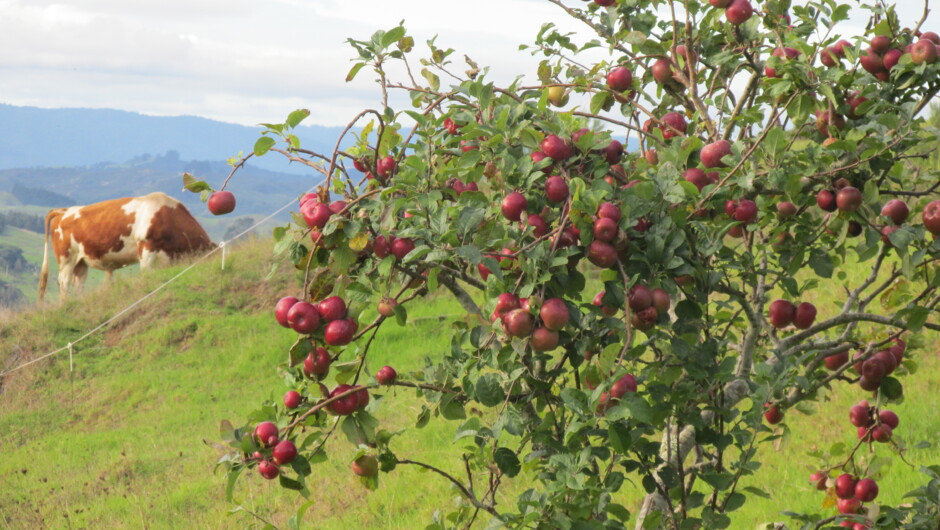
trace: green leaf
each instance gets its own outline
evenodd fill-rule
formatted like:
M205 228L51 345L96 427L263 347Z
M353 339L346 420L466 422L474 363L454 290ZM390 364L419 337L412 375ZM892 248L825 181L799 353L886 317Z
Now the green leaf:
M440 81L438 76L426 68L421 68L421 74L428 82L430 87L433 91L437 91L440 86Z
M355 64L350 70L347 75L345 79L346 82L349 82L353 80L361 69L367 64L365 63L361 62Z
M274 139L268 136L262 136L255 143L253 151L256 156L262 156L268 152L276 143Z
M586 415L588 410L588 399L584 392L573 388L566 388L561 392L560 397L566 406L570 411L582 416Z
M738 492L733 492L728 498L725 505L726 512L731 512L736 510L743 506L746 501L746 496Z
M625 454L629 450L632 445L632 439L630 435L628 427L622 422L618 421L611 424L608 431L609 440L612 448L617 452L621 454Z
M244 467L239 466L239 467L230 468L226 474L226 498L228 502L233 502L233 497L234 487L238 477Z
M195 193L199 193L205 191L214 191L209 184L204 181L196 179L191 173L184 173L182 178L184 190Z
M279 479L280 485L285 488L298 491L302 491L306 488L303 483L285 476L286 475L280 474Z
M910 309L908 313L907 328L910 332L915 333L921 330L926 322L930 314L930 310L924 307L915 307Z
M401 26L398 26L387 32L383 35L381 42L382 46L386 48L396 43L405 36L405 28Z
M828 252L820 248L813 248L810 254L809 261L810 266L819 277L826 278L831 278L834 270L834 265L832 257Z
M499 376L491 373L481 376L477 381L475 387L475 397L478 402L487 407L493 407L502 403L505 398L505 394L501 386Z
M310 111L307 109L299 109L290 113L286 121L286 123L289 128L293 128L300 124L302 121L310 115Z
M348 416L341 422L341 428L350 443L357 445L367 443L366 434L356 420L354 416Z
M494 458L495 461L500 470L508 477L515 477L521 471L521 465L516 453L506 447L500 447L495 451Z
M465 419L466 417L466 413L462 404L454 399L454 395L448 395L443 398L440 406L440 410L443 417L448 420Z

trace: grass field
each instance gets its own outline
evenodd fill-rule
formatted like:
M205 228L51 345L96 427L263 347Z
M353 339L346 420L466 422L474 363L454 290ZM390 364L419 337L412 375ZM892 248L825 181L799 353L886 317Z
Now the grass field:
M66 352L5 377L0 386L0 528L209 528L260 527L264 524L245 513L229 514L235 506L224 499L224 482L212 469L221 452L204 442L219 440L217 424L224 418L238 424L265 399L280 399L286 389L274 369L284 358L295 333L275 325L270 308L281 295L296 294L293 275L285 266L269 281L263 280L270 268L270 241L247 243L230 254L223 271L217 253L102 332L77 345L71 374ZM348 470L352 447L337 436L327 446L332 461L316 466L311 482L316 500L304 518L304 527L319 529L376 528L401 529L424 528L436 510L448 511L456 494L445 481L406 465L382 477L379 491L366 492ZM809 487L807 451L855 439L847 417L847 407L863 397L859 388L841 385L812 417L790 411L785 419L793 434L777 448L763 446L761 472L747 484L770 491L771 499L754 498L734 515L734 528L752 529L760 522L786 520L780 510L817 510L824 496ZM179 267L126 276L65 303L0 319L0 371L65 345L179 272ZM409 307L409 324L383 326L368 361L370 372L388 363L404 375L423 366L425 357L435 358L449 344L439 316L457 314L457 306L444 297ZM386 400L375 414L387 429L410 428L393 444L400 457L413 457L459 473L460 446L453 443L455 423L436 420L420 431L412 427L421 405L412 393L396 389L394 400ZM932 336L927 348L915 353L921 371L903 382L909 399L893 408L902 419L896 435L912 443L940 438L937 337ZM241 506L277 526L283 526L304 499L250 473L239 480L235 495ZM923 482L918 472L897 460L882 481L879 500L892 504ZM501 502L512 502L514 494L535 484L523 474L506 484ZM910 452L906 458L915 465L940 462L940 451L935 448ZM627 485L621 501L633 510L641 497L638 489ZM820 295L817 304L824 308L826 300Z

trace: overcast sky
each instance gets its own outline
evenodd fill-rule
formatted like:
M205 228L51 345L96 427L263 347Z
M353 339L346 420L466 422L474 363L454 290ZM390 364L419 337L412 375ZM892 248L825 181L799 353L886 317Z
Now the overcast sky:
M107 107L158 115L194 115L249 125L283 119L293 108L308 108L313 112L308 123L342 125L363 108L378 106L379 92L365 69L353 83L343 82L354 55L345 38L367 39L376 29L391 29L402 19L422 52L426 40L438 33L438 46L451 47L490 68L494 79L505 82L521 72L534 80L535 58L517 49L519 44L532 41L542 22L552 20L565 29L580 31L580 27L546 0L278 0L0 0L0 103L46 107ZM913 25L921 15L924 5L919 1L902 0L898 9L905 25ZM940 28L940 16L933 12L924 28Z

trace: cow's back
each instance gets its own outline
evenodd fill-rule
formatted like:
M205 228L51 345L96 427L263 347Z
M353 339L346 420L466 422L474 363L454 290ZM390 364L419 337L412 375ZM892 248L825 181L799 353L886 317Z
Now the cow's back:
M182 203L162 193L152 193L146 196L134 199L140 203L136 205L138 222L136 223L135 230L140 251L163 252L172 259L188 254L212 249L214 245L206 232Z

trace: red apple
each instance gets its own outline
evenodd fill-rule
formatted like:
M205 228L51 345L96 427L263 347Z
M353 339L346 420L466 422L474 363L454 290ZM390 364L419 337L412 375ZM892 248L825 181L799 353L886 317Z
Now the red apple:
M608 72L607 77L607 84L610 89L617 92L622 92L632 88L632 81L633 79L632 72L629 68L623 67L615 67Z
M302 396L297 392L292 390L285 393L283 400L285 407L289 409L293 409L297 408L300 404L302 400Z
M911 58L913 63L918 65L926 63L927 64L933 64L938 58L937 46L933 41L926 39L922 39L913 45L910 52Z
M770 424L773 425L777 424L781 422L784 416L783 412L776 406L771 406L769 403L764 405L767 410L764 413L765 420Z
M392 367L388 366L384 366L378 370L376 374L376 379L378 383L384 385L388 385L394 382L397 378L397 373Z
M599 241L610 242L615 239L619 228L617 222L609 218L601 217L594 222L593 229L594 238Z
M802 53L794 48L788 47L778 47L770 54L774 57L782 58L785 60L791 60L796 58ZM772 78L779 77L778 72L773 68L765 67L765 75Z
M322 347L317 347L316 350L308 354L303 363L303 372L307 377L315 379L319 376L323 376L328 373L332 360L328 350Z
M671 60L664 58L660 58L651 65L650 70L654 79L657 83L662 85L673 84L675 83Z
M853 497L851 498L843 499L841 498L837 500L837 508L840 514L856 514L861 507L861 501Z
M804 330L810 328L814 322L816 317L817 311L814 305L804 301L797 306L793 322L796 328Z
M290 327L287 317L287 315L291 307L299 301L296 297L289 296L281 298L277 303L275 307L275 316L278 323L284 327Z
M852 424L857 427L868 427L871 422L871 417L870 408L866 401L852 406L849 411L849 419Z
M549 201L557 204L565 202L567 200L569 193L569 187L566 181L561 176L549 176L545 183L545 191L546 197Z
M318 202L309 201L301 207L301 213L308 227L321 229L326 225L333 213L329 205Z
M855 495L856 480L850 474L846 473L839 476L835 479L835 494L841 499L852 499Z
M539 315L545 327L551 330L559 330L565 326L569 320L569 312L567 307L563 300L559 298L551 298L544 302L539 311Z
M258 444L264 447L270 447L277 443L279 431L275 424L269 421L265 421L257 425L254 431L254 438Z
M620 221L621 215L620 208L609 202L604 202L598 207L597 216L599 218L607 218L611 219L616 222Z
M549 231L548 223L538 214L529 214L526 218L526 225L533 227L533 235L537 238L545 236Z
M228 190L223 190L211 194L207 202L208 210L214 215L222 215L227 214L233 211L236 204L236 200L234 194Z
M545 352L553 350L558 346L560 338L558 332L544 327L539 327L533 331L530 343L534 350L540 352Z
M262 460L258 465L258 470L260 475L265 479L270 480L276 478L279 474L279 469L277 465L272 462L267 460Z
M603 154L608 164L617 164L623 156L624 150L623 146L619 141L612 139L607 146L601 149L599 153Z
M837 210L836 196L833 192L827 189L819 191L816 198L817 205L827 212L831 212Z
M836 371L847 363L849 359L847 351L843 351L826 357L824 359L824 363L827 369L832 371Z
M508 335L513 337L524 338L531 334L534 326L534 320L532 314L522 309L514 309L502 317L503 322Z
M608 243L596 240L589 245L587 252L587 257L590 262L595 265L602 268L607 268L612 266L618 261L618 257L616 249Z
M755 203L748 199L742 199L737 205L734 211L734 220L748 224L753 222L757 219L758 209Z
M522 213L527 208L527 201L524 195L518 192L510 192L503 200L501 204L501 211L503 216L510 221L519 221Z
M732 0L725 11L725 16L730 23L734 25L741 25L751 18L754 12L753 8L749 1L750 0Z
M891 440L892 434L892 428L884 423L877 426L872 430L871 435L874 441L881 443L886 443Z
M284 465L288 464L296 458L297 454L297 449L294 443L289 440L283 440L276 445L272 451L272 456L276 463L280 465Z
M828 474L821 471L810 475L810 483L814 485L816 489L822 491L826 490L826 483L828 479Z
M922 215L923 224L926 230L935 235L940 235L940 200L936 200L929 203L924 209Z
M706 145L701 149L700 156L703 165L707 168L720 168L727 167L722 160L725 156L731 154L731 144L726 140L719 140L719 141Z
M852 186L846 186L838 191L836 195L836 205L839 210L845 212L852 212L857 210L861 206L863 199L861 191Z
M897 428L899 424L899 418L895 412L888 410L881 410L879 413L879 420L884 424L889 426L893 430Z
M663 137L667 140L677 136L684 135L688 126L684 116L677 112L669 112L662 117L662 121L663 125L662 129L663 133Z
M391 242L395 238L388 238L383 235L378 235L373 242L373 251L377 258L383 259L391 253Z
M668 293L663 288L656 288L651 291L652 297L652 302L658 313L666 313L670 306L671 301Z
M885 71L883 57L872 50L869 49L859 57L861 66L870 73L877 74Z
M329 403L328 408L334 413L338 415L349 415L356 411L359 407L359 403L360 399L357 391ZM330 393L330 398L334 398L355 388L347 384L341 384L334 388Z
M858 481L855 486L854 496L859 500L863 502L869 502L874 500L878 494L878 487L875 481L869 477Z
M903 55L903 51L899 49L890 49L884 54L883 62L885 69L889 71L893 69L898 63L902 55Z
M376 163L376 170L378 175L384 180L394 173L396 166L396 162L394 156L386 156L386 157L378 159Z
M321 322L320 316L316 306L305 301L298 301L288 310L287 317L288 323L292 329L301 334L309 334L319 329Z
M321 317L325 322L329 322L340 319L345 317L347 312L347 308L344 300L338 296L332 296L320 302L317 308Z
M411 252L415 247L415 243L409 238L396 238L391 244L391 252L397 259L401 260Z
M610 396L615 399L619 399L627 393L635 393L637 390L637 383L635 377L630 374L625 374L616 381L610 388Z
M700 191L707 185L711 183L703 169L691 168L684 171L683 178L694 185Z
M789 301L781 299L772 301L769 307L769 316L771 324L777 329L781 329L791 324L795 318L796 312L796 307Z
M556 161L563 161L574 155L574 150L569 144L554 134L551 134L544 139L541 143L541 151L547 156Z
M627 298L628 298L628 304L632 311L637 312L642 311L653 305L653 295L651 290L643 284L636 284L630 288Z
M786 218L791 217L797 213L798 209L796 205L791 202L785 201L777 204L776 209L777 207L778 216L781 218Z
M897 199L891 199L883 207L881 211L881 215L888 218L896 225L902 224L908 217L909 213L909 209L904 201Z
M335 346L343 346L350 343L355 333L355 327L353 323L350 319L339 319L328 323L324 330L324 340L328 345Z

